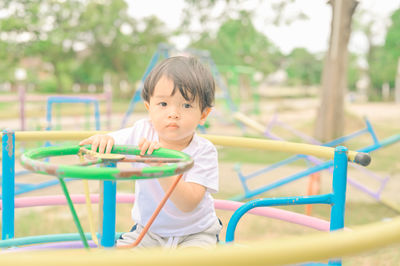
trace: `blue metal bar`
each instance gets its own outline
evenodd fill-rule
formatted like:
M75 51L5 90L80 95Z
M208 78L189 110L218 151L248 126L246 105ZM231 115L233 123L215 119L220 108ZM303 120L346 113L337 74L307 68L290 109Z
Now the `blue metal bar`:
M375 144L379 143L379 141L371 124L367 118L368 117L364 117L365 122L368 130Z
M305 157L304 155L295 155L283 160L273 164L269 166L262 169L256 171L246 176L243 177L246 179L250 179L264 173L268 172L277 168L283 165L296 161Z
M333 161L331 160L308 169L299 173L282 179L276 182L260 188L254 190L248 193L245 190L245 195L241 195L233 197L230 200L241 201L247 198L253 197L257 195L288 183L290 182L309 175L310 174L326 169L333 165ZM367 153L378 149L383 147L388 146L400 141L400 134L397 134L378 142L378 143L356 150L360 152L365 152ZM359 184L359 185L355 184L358 183L349 178L349 182L357 188L362 190L376 199L376 196L373 192L369 191ZM312 159L312 162L316 163L319 159L315 158L311 156L307 156L307 158ZM247 178L244 175L243 178ZM262 169L258 171L262 171Z
M46 130L51 130L52 127L51 123L52 119L52 102L48 100L47 103L47 110L46 117L47 125ZM48 146L47 144L46 146Z
M334 160L323 164L326 165L333 163L334 166L332 188L333 193L314 196L298 197L288 197L264 199L258 199L247 202L234 212L229 221L226 234L226 243L234 241L234 234L238 223L241 217L250 210L257 207L267 206L290 205L319 204L330 204L331 206L330 230L332 231L344 228L345 201L346 197L347 171L348 162L347 153L347 148L340 146L335 149L335 153ZM333 259L329 261L329 265L342 265L341 259Z
M51 180L37 184L21 183L15 183L15 190L14 194L16 195L20 195L25 193L40 189L55 185L59 184L59 182L56 178L55 180ZM75 179L67 178L69 179L64 179L65 182L77 180ZM0 199L2 199L2 195L0 195ZM32 173L28 171L27 171L27 173Z
M54 103L93 103L98 102L98 100L94 98L85 97L63 96L50 96L47 101L51 104Z
M396 134L381 141L377 144L375 144L362 148L356 151L362 152L366 152L367 153L378 149L395 143L400 141L400 134Z
M99 101L96 99L92 98L76 97L56 96L52 96L48 98L47 103L47 110L46 119L48 124L46 130L51 130L52 126L52 104L55 103L83 103L88 104L92 103L94 104L95 112L95 116L96 130L100 130L100 120Z
M81 239L80 235L77 233L68 233L66 234L56 234L50 235L32 236L17 238L16 238L5 240L0 241L0 248L4 248L11 247L28 245L48 243L62 242L69 241L76 241ZM85 233L85 237L89 240L92 240L92 236L91 233ZM118 239L122 233L118 232L116 235L116 239Z
M234 167L234 169L237 173L239 177L240 183L241 181L242 186L244 189L245 195L247 195L250 191L247 185L246 181L246 177L241 173L240 166L241 165L237 164Z
M20 170L22 171L15 172L15 177L22 175L29 174L27 173L31 173L31 171L25 170ZM2 175L0 175L0 181L2 179Z
M4 130L2 138L2 194L3 197L2 202L2 240L14 238L14 231L15 209L15 197L14 193L15 179L15 133L11 130Z
M322 144L321 145L321 146L325 146L332 147L342 143L353 138L361 135L368 132L367 128L363 128L365 129L360 130L346 136L341 137L330 142L329 142Z
M15 186L15 191L17 191L17 189L29 189L35 186L34 184L24 183L16 183ZM2 198L0 195L0 199ZM17 193L14 194L17 195Z
M239 201L243 200L247 198L253 197L259 194L263 193L272 189L283 185L314 173L330 167L333 165L333 161L331 160L307 169L301 172L279 180L266 186L256 189L251 192L247 195L243 196L244 195L241 195L231 198L231 200Z
M347 155L347 148L340 146L335 149L334 161L333 180L332 185L333 189L333 193L331 213L331 222L330 229L331 231L343 228L344 226L344 219L345 205L346 195L347 173L348 160Z
M257 207L273 206L292 205L317 204L332 204L332 194L322 194L324 195L292 197L272 198L256 199L248 202L244 204L236 210L230 219L228 225L226 235L226 243L234 241L234 233L237 225L241 217L250 210Z
M347 148L342 146L338 146L340 147L336 147L334 157L334 165L332 186L333 190L332 202L330 224L330 231L333 231L344 228L345 203L346 199L347 170L348 165ZM328 264L340 266L342 262L340 258L330 259Z
M106 247L113 247L115 242L116 215L116 181L103 181L103 191L102 214L102 223L101 242L101 246ZM105 163L105 167L116 167L116 163Z
M95 116L96 130L100 130L100 118L99 103L100 102L96 101L94 102L95 112Z
M25 184L21 189L17 189L15 192L15 195L19 195L25 193L36 190L52 186L59 184L59 181L56 179L52 180L51 180L37 184ZM77 180L75 179L64 179L64 182ZM18 183L17 186L19 185Z

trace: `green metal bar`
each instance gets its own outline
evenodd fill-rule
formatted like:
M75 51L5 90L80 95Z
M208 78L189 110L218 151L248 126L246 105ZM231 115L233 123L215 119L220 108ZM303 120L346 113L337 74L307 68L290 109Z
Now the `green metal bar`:
M64 180L62 179L64 178L59 178L60 183L64 194L67 200L68 205L70 209L74 221L77 228L82 241L85 248L88 249L89 249L89 245L82 227L80 223L79 219L76 212L71 199L67 188Z

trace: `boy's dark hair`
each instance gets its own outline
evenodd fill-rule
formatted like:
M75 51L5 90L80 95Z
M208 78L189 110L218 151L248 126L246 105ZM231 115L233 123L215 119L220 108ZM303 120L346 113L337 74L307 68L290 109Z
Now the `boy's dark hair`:
M149 74L145 80L142 92L142 98L149 103L151 95L153 95L155 86L162 76L165 76L173 81L174 87L171 95L175 94L177 89L186 100L192 102L199 96L200 109L203 111L207 108L213 106L215 94L215 83L211 73L203 64L193 57L175 56L166 59L159 63Z

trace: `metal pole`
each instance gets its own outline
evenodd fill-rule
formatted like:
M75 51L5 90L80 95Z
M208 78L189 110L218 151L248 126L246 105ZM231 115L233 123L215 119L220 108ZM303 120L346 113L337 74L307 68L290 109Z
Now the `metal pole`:
M5 130L3 131L2 146L2 240L14 238L15 201L14 197L15 181L15 133L11 130L9 131Z
M25 131L25 107L26 101L25 103L26 94L24 86L23 86L20 84L19 83L18 90L20 105L20 127L21 131Z
M333 179L332 183L333 189L333 195L331 213L331 231L334 230L340 229L344 227L344 219L346 194L347 174L347 148L340 146L335 149L334 162Z
M104 247L113 247L115 243L116 214L116 181L104 181L101 192L103 194L101 198L102 199L100 219L101 228L101 232L100 236L101 238L100 244ZM110 162L104 164L107 167L116 167L116 163Z
M331 213L331 217L330 230L333 231L344 228L345 203L346 199L347 170L348 163L347 160L347 147L340 146L335 149L334 160L334 166L332 186L333 186L333 191ZM342 265L341 259L336 258L329 261L329 265Z

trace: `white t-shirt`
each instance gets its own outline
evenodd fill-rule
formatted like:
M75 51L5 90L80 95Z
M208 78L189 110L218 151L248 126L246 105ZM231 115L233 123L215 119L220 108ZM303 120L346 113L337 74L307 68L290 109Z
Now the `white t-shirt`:
M210 141L194 134L192 141L182 152L189 154L194 161L194 166L184 174L182 178L186 182L191 182L199 184L207 188L203 198L196 208L190 212L182 212L174 205L172 201L168 200L151 226L150 231L163 237L182 236L202 232L213 224L217 218L214 207L213 197L209 193L214 193L218 191L218 157L216 148ZM135 191L135 201L132 211L132 219L144 227L165 194L163 189L157 179L145 179L143 180L136 180ZM116 145L132 145L137 146L141 138L145 138L150 141L159 141L158 135L149 119L143 119L136 122L132 127L109 133L114 139Z

